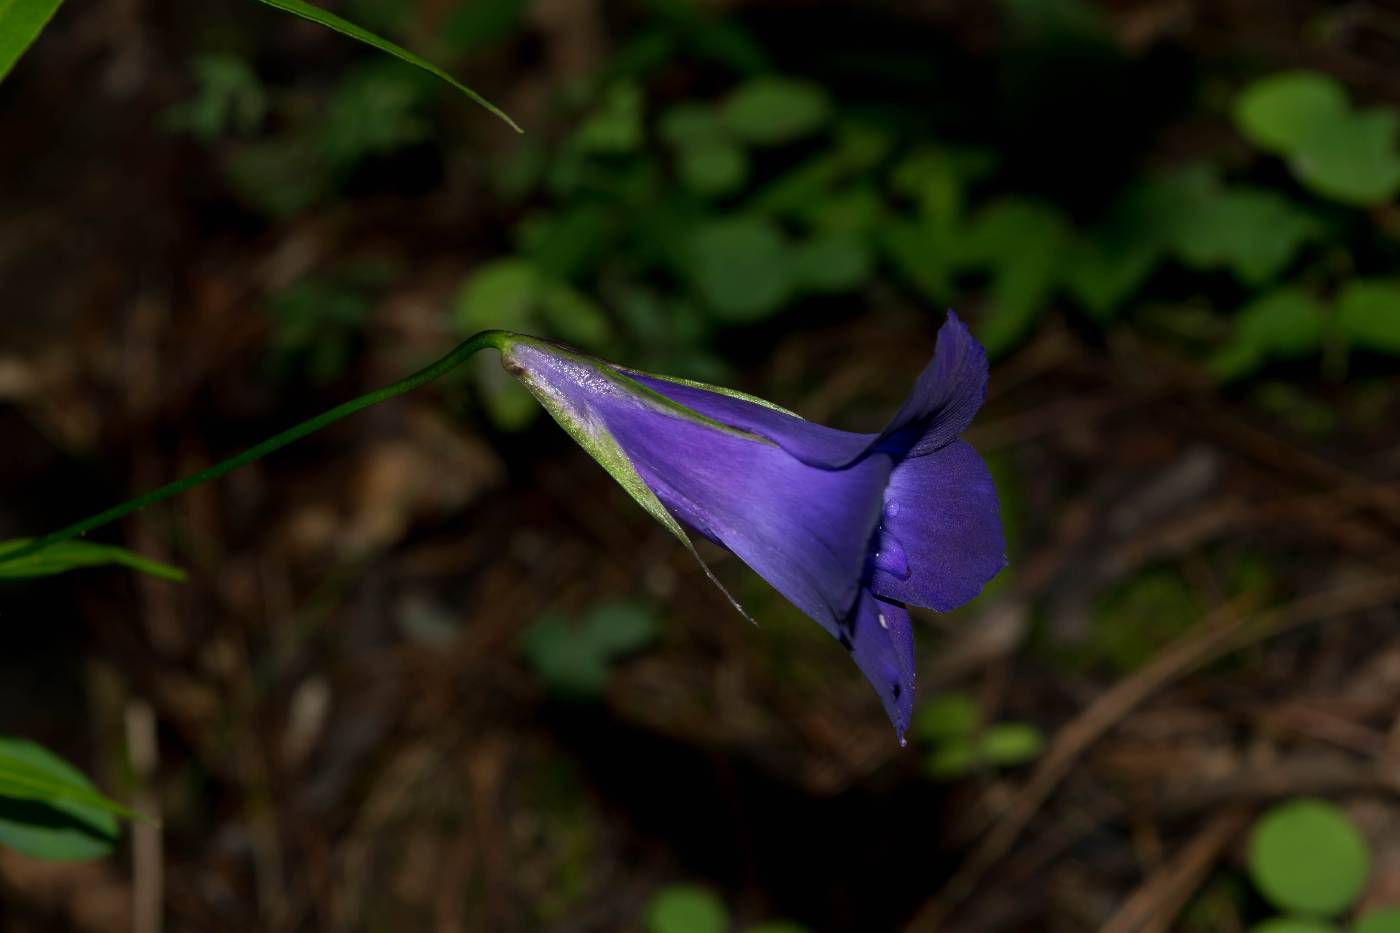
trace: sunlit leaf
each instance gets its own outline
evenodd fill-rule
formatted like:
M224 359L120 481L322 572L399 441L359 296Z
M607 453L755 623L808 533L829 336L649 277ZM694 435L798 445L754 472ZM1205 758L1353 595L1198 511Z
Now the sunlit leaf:
M19 58L35 40L61 5L62 0L0 0L0 82L6 77Z
M725 100L720 112L724 126L737 137L755 145L778 145L798 139L819 129L827 120L831 107L829 98L819 86L807 82L777 77L756 78L738 88Z
M520 133L521 128L507 115L477 93L459 82L445 71L413 53L337 15L303 0L259 0L257 1L326 27L387 53L428 72L443 80L498 117ZM11 0L11 2L24 2L24 0Z
M107 565L120 565L165 580L180 582L187 578L183 570L146 558L117 546L78 541L67 541L48 546L36 553L6 561L5 552L13 552L28 544L30 539L15 539L0 543L0 580L49 576L80 568Z
M38 858L61 860L98 858L110 853L117 836L116 815L131 816L130 811L98 793L84 775L66 762L34 743L0 736L0 844Z
M1400 280L1357 280L1349 283L1343 288L1337 299L1338 324L1343 334L1350 343L1364 349L1400 355Z
M1248 844L1248 868L1254 884L1275 908L1309 915L1330 916L1345 910L1360 892L1370 872L1370 858L1364 838L1349 817L1338 807L1324 800L1298 800L1272 808L1255 823Z
M708 889L693 885L671 885L655 895L647 906L646 917L646 933L724 933L729 927L728 911L718 897Z

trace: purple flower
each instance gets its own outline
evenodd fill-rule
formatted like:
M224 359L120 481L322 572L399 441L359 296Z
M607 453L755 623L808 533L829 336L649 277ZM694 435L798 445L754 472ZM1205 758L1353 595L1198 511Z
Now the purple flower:
M914 700L914 654L908 603L946 612L972 599L1006 563L996 491L984 462L960 437L986 395L987 365L984 350L952 312L940 330L933 358L888 426L879 435L846 432L811 423L766 401L726 389L628 370L534 338L511 335L502 346L503 363L648 512L694 551L682 524L733 552L842 643L875 688L902 741Z

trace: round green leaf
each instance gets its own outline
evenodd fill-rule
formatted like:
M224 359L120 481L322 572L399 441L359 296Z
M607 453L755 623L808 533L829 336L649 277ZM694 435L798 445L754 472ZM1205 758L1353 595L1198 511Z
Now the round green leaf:
M536 267L526 259L510 258L484 264L471 275L457 296L453 314L462 330L472 332L489 328L528 331L539 278Z
M1368 913L1362 917L1353 928L1353 933L1400 933L1400 908L1385 908Z
M1311 136L1291 153L1290 166L1297 177L1317 193L1340 202L1364 207L1388 202L1400 189L1400 157L1396 151L1397 120L1393 112L1381 110L1362 112L1343 112L1324 118Z
M76 860L100 858L109 854L116 842L118 828L115 816L95 803L87 803L88 799L101 800L96 790L81 772L40 746L23 740L0 737L0 845L37 858L53 860Z
M863 240L848 234L833 233L817 237L798 246L794 252L795 273L802 285L813 290L823 292L840 292L852 290L867 281L871 273L872 259L869 248Z
M664 889L651 899L646 911L646 927L649 933L724 933L728 928L728 915L724 904L708 889L692 885L673 885Z
M981 758L990 764L1006 767L1021 765L1036 758L1044 747L1044 740L1038 729L1027 723L1008 722L992 726L981 736L978 749Z
M733 144L721 140L695 143L679 153L677 167L681 182L700 195L717 196L733 192L743 185L749 173L749 161L744 150Z
M1358 280L1350 283L1342 290L1337 302L1337 312L1340 326L1348 341L1360 347L1385 353L1400 354L1400 280Z
M818 85L786 78L766 77L751 80L734 91L725 101L720 111L722 123L734 136L755 145L777 145L793 141L817 130L826 122L830 112L830 100Z
M1236 123L1243 134L1257 145L1274 152L1291 152L1308 142L1325 122L1348 110L1347 96L1342 86L1335 80L1324 74L1300 71L1273 75L1255 82L1237 98L1234 112Z
M670 108L661 116L658 127L661 138L677 149L698 145L725 141L726 133L716 112L711 108L700 104L686 103Z
M1306 914L1327 916L1342 912L1358 895L1369 873L1369 854L1363 837L1348 817L1336 806L1323 800L1299 800L1270 809L1254 826L1248 846L1248 865L1252 880L1268 901L1280 909Z
M794 285L794 273L791 251L781 232L771 223L763 219L739 217L710 222L699 228L692 237L688 258L690 276L697 290L721 320L738 323L756 320L777 311L790 295Z

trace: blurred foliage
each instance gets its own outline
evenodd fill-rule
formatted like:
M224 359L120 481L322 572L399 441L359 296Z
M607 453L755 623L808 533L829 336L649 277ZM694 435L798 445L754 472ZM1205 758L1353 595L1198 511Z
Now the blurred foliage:
M1370 853L1362 833L1340 807L1323 800L1299 799L1276 806L1261 816L1254 825L1248 843L1248 870L1255 885L1274 908L1297 916L1273 919L1254 929L1271 930L1333 929L1318 919L1337 916L1347 909L1362 891L1370 871ZM1383 914L1377 920L1364 922L1357 930L1369 925L1383 929L1392 921Z
M732 928L728 909L722 900L709 888L688 884L673 884L661 889L648 902L645 913L645 930L649 933L727 933ZM745 927L742 933L806 933L806 928L790 921L776 920Z
M179 583L186 578L184 571L134 553L118 546L75 540L48 546L31 555L7 558L5 554L16 552L30 543L30 539L16 539L0 542L0 581L31 578L62 573L81 568L106 565L121 566L163 579Z
M569 699L591 699L602 695L612 663L647 646L656 638L659 627L658 620L648 608L631 603L597 605L577 620L553 614L543 616L528 627L521 635L521 649L527 664L552 692Z
M926 701L916 711L912 726L915 737L930 749L923 760L926 773L938 779L950 780L987 768L1006 768L1022 765L1037 758L1044 745L1044 738L1036 727L1028 723L1008 722L983 725L981 710L973 698L965 694L949 694Z
M118 836L117 815L130 816L130 811L100 795L84 775L54 754L31 742L0 735L0 845L37 858L56 860L98 859L111 853Z

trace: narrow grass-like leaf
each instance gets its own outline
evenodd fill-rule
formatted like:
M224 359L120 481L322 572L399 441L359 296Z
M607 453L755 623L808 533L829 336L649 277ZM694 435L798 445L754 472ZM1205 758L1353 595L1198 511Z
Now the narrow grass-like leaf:
M62 860L99 858L110 853L118 835L116 816L133 817L134 813L101 795L78 769L37 744L0 735L0 844L37 858Z
M339 16L303 0L258 0L265 4L326 27L387 53L428 72L443 80L504 121L518 132L524 132L511 118L480 95L458 81L445 71L417 55ZM27 0L18 0L21 4Z
M16 539L0 542L0 580L48 576L83 567L117 564L158 578L175 582L183 582L186 578L185 572L178 568L143 557L120 547L80 541L67 541L51 545L35 553L26 555L8 561L3 559L7 552L16 551L28 544L30 539Z
M33 42L50 20L61 4L63 0L0 0L0 82L4 79L19 58Z

